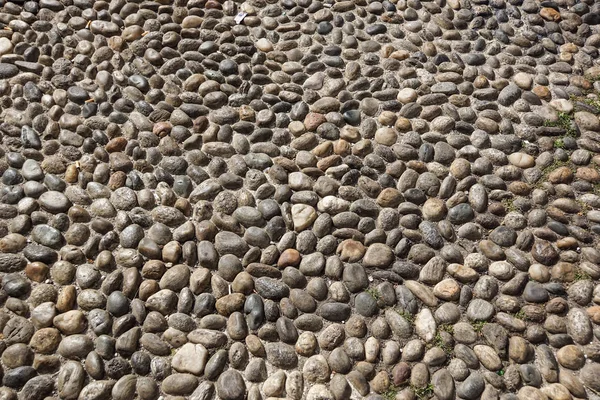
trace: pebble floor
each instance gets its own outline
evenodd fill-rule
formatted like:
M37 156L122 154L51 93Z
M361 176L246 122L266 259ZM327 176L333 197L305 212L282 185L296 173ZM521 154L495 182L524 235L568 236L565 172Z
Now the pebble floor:
M309 400L543 400L600 399L600 1L588 0L153 0L0 0L0 400L264 400L268 399Z

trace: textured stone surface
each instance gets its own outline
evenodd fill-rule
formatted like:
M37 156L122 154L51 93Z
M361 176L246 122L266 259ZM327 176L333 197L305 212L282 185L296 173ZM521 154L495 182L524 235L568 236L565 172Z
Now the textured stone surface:
M600 6L596 1L472 0L425 1L193 0L116 0L111 2L42 0L38 1L0 1L0 357L1 399L66 399L292 399L543 399L594 398L598 394L600 317Z

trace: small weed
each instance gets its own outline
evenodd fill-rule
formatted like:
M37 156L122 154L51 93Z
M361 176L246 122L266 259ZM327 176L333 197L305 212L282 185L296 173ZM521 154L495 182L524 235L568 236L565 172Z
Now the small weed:
M393 385L391 385L385 392L381 394L386 400L394 400L399 390L399 388Z
M566 136L577 136L577 130L573 126L572 121L573 117L569 114L564 112L558 112L558 121L553 121L547 120L544 122L544 126L549 127L556 127L564 129Z
M486 321L475 321L471 322L471 324L476 333L481 333L483 328L487 323Z
M569 167L574 173L574 166L568 161L553 160L553 162L542 169L542 175L536 184L536 187L540 187L546 182L548 182L548 178L551 173L559 168L564 167Z
M439 333L435 336L433 343L432 341L432 347L438 347L442 349L446 354L446 355L451 356L453 352L453 348L445 342Z
M576 111L587 111L597 115L600 114L600 101L598 98L594 98L579 96L571 96L570 99L571 101L575 102L575 107ZM590 107L582 107L581 103L585 104Z
M565 146L563 138L559 138L554 141L554 148L559 149L564 149L565 147Z
M596 114L600 114L600 101L599 99L587 98L583 100L583 102L593 108L592 113Z
M497 373L499 376L503 376L505 373L504 369L499 369L501 370L497 371Z
M578 268L577 267L574 277L574 281L589 280L591 280L591 278L589 274L588 274L584 271Z
M600 196L600 183L593 185L593 193L596 195Z
M404 310L398 310L397 308L396 312L405 319L412 324L413 322L414 324L414 315Z
M518 319L523 320L525 319L525 312L522 310L518 311L518 312L514 314L514 317Z
M420 388L412 387L413 390L417 399L422 400L432 397L433 393L434 386L432 384L428 384L427 386Z
M576 200L576 203L580 206L581 210L581 211L577 214L582 215L586 213L592 209L592 207L587 203L580 200Z
M514 204L514 198L505 198L501 200L501 202L505 209L507 213L512 212L518 211L516 206Z
M556 160L555 159L552 163L547 166L543 168L543 172L546 173L550 173L555 170L561 167L567 166L570 164L566 161Z
M600 75L586 75L583 77L592 83L597 82L595 81L600 81Z
M552 163L542 168L541 169L542 174L535 184L536 188L541 188L544 183L548 182L548 178L551 173L555 170L566 164L566 163L556 160L555 159Z
M454 334L454 330L453 325L449 324L443 324L438 327L439 332L440 331L444 331L452 335Z
M368 288L364 291L367 293L371 295L375 300L379 300L381 297L381 295L379 291L375 288Z

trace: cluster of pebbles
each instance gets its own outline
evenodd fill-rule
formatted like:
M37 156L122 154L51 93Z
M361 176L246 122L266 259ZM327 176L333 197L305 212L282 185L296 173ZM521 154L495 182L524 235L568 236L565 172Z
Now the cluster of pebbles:
M68 0L2 1L0 12L0 400L260 399L321 400L503 399L558 400L600 397L600 3L594 0L246 0Z

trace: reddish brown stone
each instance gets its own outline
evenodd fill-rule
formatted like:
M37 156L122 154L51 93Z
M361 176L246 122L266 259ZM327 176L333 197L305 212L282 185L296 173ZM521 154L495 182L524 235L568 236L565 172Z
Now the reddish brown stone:
M293 249L285 249L281 254L278 261L277 266L280 268L284 268L290 266L297 267L300 263L301 259L301 255L297 250Z
M47 276L49 271L49 267L45 264L41 262L34 262L27 265L25 271L26 276L30 279L36 282L41 282L45 280Z
M123 137L117 137L112 139L111 139L108 143L105 148L107 152L111 153L114 152L119 152L125 150L125 148L127 144L127 139Z
M409 365L404 362L400 362L393 368L392 373L392 379L395 386L398 386L408 381L410 377L411 373L411 369Z
M315 131L322 123L326 122L326 118L323 114L310 112L305 118L304 123L304 124L308 132L309 131Z
M551 93L547 86L537 86L533 88L532 92L538 96L540 98L549 101L551 98Z

